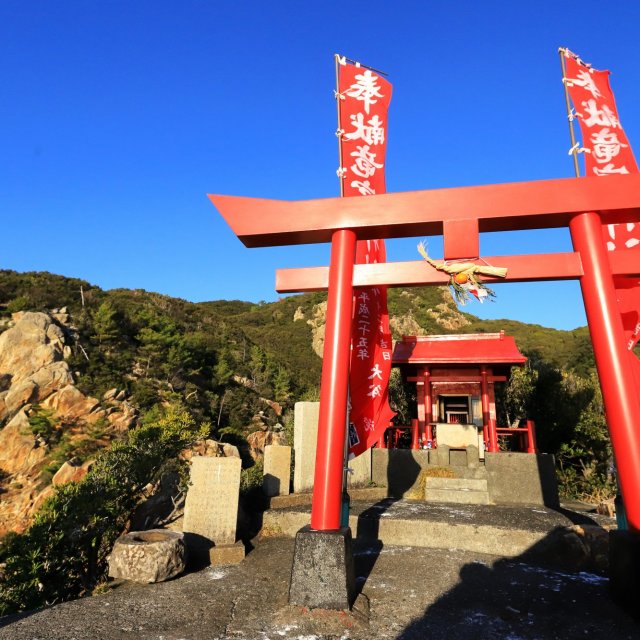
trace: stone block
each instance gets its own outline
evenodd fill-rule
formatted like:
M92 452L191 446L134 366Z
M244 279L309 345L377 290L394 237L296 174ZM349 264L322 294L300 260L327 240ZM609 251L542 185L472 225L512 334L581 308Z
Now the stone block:
M298 493L312 490L314 482L315 458L316 453L319 406L319 402L297 402L294 408L294 451L295 458L294 481L294 492Z
M558 506L559 502L554 460L552 454L535 454L508 452L499 452L495 453L485 452L485 465L487 473L489 496L491 501L496 504L516 504Z
M628 613L640 620L640 533L633 531L610 531L609 538L609 567L610 589L612 599Z
M241 540L233 544L214 546L209 549L209 563L211 566L215 566L235 564L242 562L245 556L245 547Z
M374 448L372 452L372 481L378 486L387 488L388 496L402 497L406 494L419 489L420 483L419 479L420 471L428 466L431 452L427 450L383 449Z
M279 445L269 445L265 446L264 461L263 491L269 497L281 495L289 495L290 491L291 451L291 447Z
M336 531L315 531L306 526L299 530L296 536L292 572L289 593L289 603L293 605L322 609L349 610L355 599L356 593L354 564L352 550L352 537L350 528L343 528Z
M454 448L464 448L468 446L477 446L478 440L478 428L474 425L447 423L441 423L437 425L437 438L439 446L444 445Z
M218 545L234 544L236 540L241 464L240 458L229 458L194 456L191 462L191 483L186 497L183 530L186 534L190 534L192 539L198 537L202 538Z
M436 450L437 462L437 466L449 466L450 462L450 450L449 446L442 444L438 443L438 446Z
M479 447L471 445L466 448L467 460L467 466L474 468L479 466L480 462L479 451Z
M155 529L141 532L131 532L117 540L108 558L109 576L117 579L121 579L144 583L152 583L165 581L180 574L184 571L186 563L186 548L183 538L183 534L179 532Z
M452 466L462 466L466 467L468 462L466 450L459 450L451 449L449 455L449 464Z

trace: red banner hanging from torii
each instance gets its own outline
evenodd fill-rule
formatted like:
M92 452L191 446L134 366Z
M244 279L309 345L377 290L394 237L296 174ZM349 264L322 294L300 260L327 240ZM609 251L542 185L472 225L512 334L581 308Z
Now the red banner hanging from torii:
M350 380L349 453L356 456L367 450L381 437L394 414L388 404L388 385L391 369L392 342L387 307L387 287L355 288L351 349ZM346 63L345 58L339 59L338 98L340 125L339 135L342 165L338 170L344 196L369 196L385 193L385 167L387 114L392 92L392 85L372 69ZM386 261L384 240L357 241L356 263L374 263Z
M620 174L638 173L638 168L630 144L621 125L609 80L610 71L597 71L568 50L564 50L566 73L564 81L574 107L574 117L578 120L583 140L582 148L585 158L585 171L587 176L606 176ZM628 349L632 350L640 337L640 279L619 277L615 281L616 292ZM608 250L613 252L634 250L640 251L640 222L634 223L607 225L604 230Z

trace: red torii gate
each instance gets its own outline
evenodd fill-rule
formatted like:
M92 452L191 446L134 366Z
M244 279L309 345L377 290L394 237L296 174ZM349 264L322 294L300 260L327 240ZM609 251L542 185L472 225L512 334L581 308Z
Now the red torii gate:
M361 265L354 265L356 240L413 236L444 235L444 260L479 257L479 232L569 227L574 249L572 253L485 257L487 261L509 268L505 282L576 279L580 281L619 477L630 529L640 533L640 361L627 349L613 282L613 275L640 277L640 261L638 251L607 252L603 239L603 224L640 222L640 174L551 180L388 194L359 198L333 198L294 202L219 195L208 196L243 243L249 248L294 244L332 242L330 267L278 270L275 287L280 293L328 289L328 298L311 528L318 531L339 530L345 433L353 287L383 285L398 286L447 284L448 276L419 261Z

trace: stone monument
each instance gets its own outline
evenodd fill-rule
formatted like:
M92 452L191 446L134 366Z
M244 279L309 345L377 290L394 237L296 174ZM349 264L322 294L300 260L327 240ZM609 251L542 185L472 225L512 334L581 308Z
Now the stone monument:
M183 529L188 547L198 561L208 560L211 565L239 563L244 557L244 544L236 540L241 464L240 458L196 456L191 461L190 485L186 499Z
M289 495L290 491L291 447L282 445L268 445L265 448L264 461L263 491L269 497L281 495Z

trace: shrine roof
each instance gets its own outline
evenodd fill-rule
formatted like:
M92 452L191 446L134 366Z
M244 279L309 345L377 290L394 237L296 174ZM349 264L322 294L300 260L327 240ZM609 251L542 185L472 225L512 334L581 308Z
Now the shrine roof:
M412 336L403 336L402 341L398 341L395 346L392 358L393 364L496 364L523 364L527 359L518 349L514 337L499 333L460 334L446 335Z

